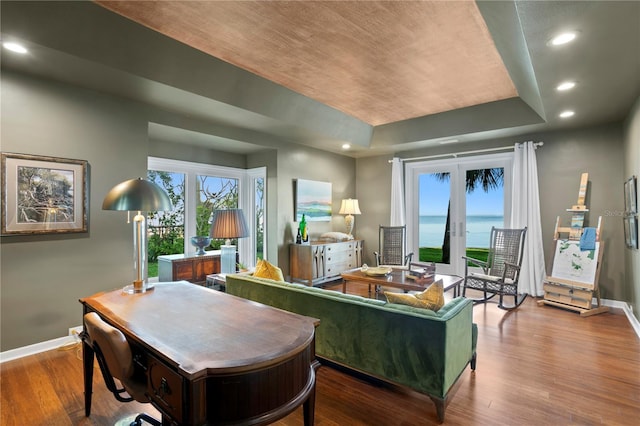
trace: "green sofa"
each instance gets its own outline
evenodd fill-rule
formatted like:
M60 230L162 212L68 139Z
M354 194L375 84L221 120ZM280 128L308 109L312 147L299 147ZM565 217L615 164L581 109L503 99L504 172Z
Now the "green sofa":
M475 371L475 350L477 338L477 327L472 322L472 301L461 297L452 300L437 312L317 288L243 275L228 275L226 279L226 293L296 313L320 319L320 324L316 331L316 352L318 357L393 383L405 386L429 396L435 404L439 421L443 421L450 389L469 363Z

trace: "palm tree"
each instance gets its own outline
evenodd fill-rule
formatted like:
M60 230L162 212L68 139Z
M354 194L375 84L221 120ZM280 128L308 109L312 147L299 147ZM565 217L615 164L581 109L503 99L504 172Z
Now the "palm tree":
M485 192L502 187L504 179L504 168L490 168L488 169L467 170L465 181L466 193L471 194L478 188L482 188ZM442 263L446 264L450 263L450 200L449 202L442 248ZM442 182L449 181L450 173L435 173L435 178Z

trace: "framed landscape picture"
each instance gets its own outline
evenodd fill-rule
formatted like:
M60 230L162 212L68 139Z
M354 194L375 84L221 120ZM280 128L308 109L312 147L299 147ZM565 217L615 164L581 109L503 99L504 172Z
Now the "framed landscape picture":
M87 232L88 189L87 184L87 161L10 153L1 153L2 168L1 175L2 206L1 219L1 235L51 234Z
M332 188L330 182L312 181L313 180L296 179L296 209L295 216L298 223L302 218L303 213L307 222L331 221L332 213Z

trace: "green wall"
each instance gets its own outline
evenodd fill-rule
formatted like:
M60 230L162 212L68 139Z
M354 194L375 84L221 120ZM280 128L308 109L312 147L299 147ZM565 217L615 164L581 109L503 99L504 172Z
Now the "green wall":
M624 145L624 180L633 175L640 178L640 97L639 97L625 124ZM640 250L625 249L624 257L626 266L625 271L627 283L627 292L625 300L631 303L635 317L640 319Z
M147 141L147 127L142 106L95 93L14 74L3 70L1 86L2 96L1 138L3 151L87 160L89 164L89 233L73 235L5 237L1 238L1 351L7 350L67 335L68 328L81 324L81 307L78 298L122 286L133 279L133 271L126 267L132 264L132 227L126 224L126 213L101 210L102 200L110 188L124 180L146 175Z

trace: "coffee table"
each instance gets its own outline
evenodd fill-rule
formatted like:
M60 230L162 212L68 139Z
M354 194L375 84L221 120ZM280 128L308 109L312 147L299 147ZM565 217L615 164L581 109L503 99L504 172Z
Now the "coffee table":
M371 295L371 285L389 287L401 289L407 291L423 291L432 283L419 283L412 279L405 277L408 271L404 270L392 270L389 274L381 276L373 276L363 273L360 268L357 268L340 273L343 280L343 293L346 293L347 283L355 281L369 284L369 295ZM435 281L442 279L445 292L453 289L453 298L458 297L463 278L453 275L448 275L436 274L434 280Z

